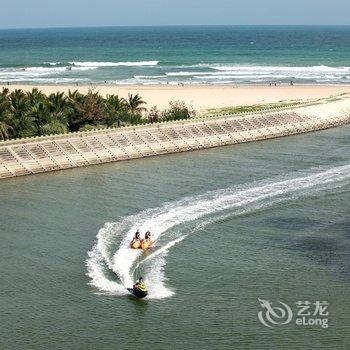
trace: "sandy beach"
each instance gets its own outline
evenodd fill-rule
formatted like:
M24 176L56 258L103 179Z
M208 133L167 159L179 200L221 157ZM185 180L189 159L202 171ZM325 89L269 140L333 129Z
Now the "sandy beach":
M350 85L317 85L271 86L224 86L220 85L210 86L187 85L183 86L137 86L133 85L127 86L105 85L83 85L79 86L57 85L4 85L3 87L13 90L17 89L30 90L35 87L47 94L59 91L78 90L85 93L90 89L98 90L101 95L116 94L127 98L128 93L135 94L140 94L147 103L148 108L156 105L160 108L164 108L172 101L180 100L192 105L197 111L202 111L214 108L221 108L233 106L257 104L262 103L273 103L288 100L303 100L321 98L337 95L344 93L350 93Z

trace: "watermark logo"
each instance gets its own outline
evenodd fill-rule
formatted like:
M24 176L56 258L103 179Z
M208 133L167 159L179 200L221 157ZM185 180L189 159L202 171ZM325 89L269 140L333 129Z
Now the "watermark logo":
M293 317L293 313L290 307L286 304L280 301L279 302L279 306L272 306L271 302L266 300L258 299L263 310L258 313L258 317L261 323L267 327L271 328L277 325L284 325L290 323Z
M262 310L258 312L258 319L263 325L269 328L273 328L277 326L281 326L293 323L299 326L319 326L323 328L328 328L329 324L329 313L328 308L330 304L326 301L317 301L313 302L307 301L298 301L293 304L294 308L294 312L288 304L278 301L278 304L274 304L267 300L259 299L258 300Z

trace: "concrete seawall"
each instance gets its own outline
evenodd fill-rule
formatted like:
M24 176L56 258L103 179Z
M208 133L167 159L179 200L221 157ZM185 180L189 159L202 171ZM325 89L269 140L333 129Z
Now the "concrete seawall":
M135 127L129 127L38 138L0 142L0 179L18 176L65 169L109 162L180 152L261 140L309 132L342 125L350 123L350 98L344 98L331 102L326 102L303 107L280 111L266 111L262 113L242 116L230 116L192 120Z

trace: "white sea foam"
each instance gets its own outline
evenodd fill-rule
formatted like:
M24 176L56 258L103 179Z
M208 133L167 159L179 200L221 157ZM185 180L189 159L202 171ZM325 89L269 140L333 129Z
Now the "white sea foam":
M240 186L236 186L216 191L211 191L201 195L190 197L171 203L166 203L160 207L146 210L134 215L126 217L115 224L107 224L99 231L95 245L89 255L87 262L87 274L91 279L91 283L98 291L119 296L126 293L126 287L130 287L142 268L150 289L149 298L164 298L173 295L174 291L167 286L164 271L167 255L172 246L183 241L188 235L201 231L203 227L223 217L240 215L273 205L277 203L295 199L304 196L308 196L322 190L329 190L349 184L350 178L350 164L322 171L299 174L291 174L283 178ZM138 228L143 234L147 229L151 230L157 242L156 249L144 256L141 252L129 249L129 243ZM115 279L111 279L110 273L115 274Z
M323 83L345 83L349 81L350 77L350 67L309 66L301 66L297 67L287 66L271 66L240 64L204 64L173 66L165 66L159 65L159 61L117 62L107 62L73 61L71 62L53 62L45 63L44 66L16 68L0 68L0 81L5 82L7 81L12 82L33 81L44 82L35 78L52 77L76 77L77 82L79 78L83 78L90 82L99 82L107 80L99 75L95 81L93 74L84 76L84 71L97 70L103 68L110 70L105 74L118 76L123 69L134 70L130 73L130 77L119 79L114 77L114 81L119 85L130 84L135 85L139 84L143 85L166 84L174 85L179 83L204 84L213 84L218 83L222 84L235 83L265 83L269 81L276 81L287 82L291 80L298 82ZM142 74L133 75L142 67L148 68L149 75Z
M175 81L163 79L156 79L148 78L150 79L135 78L134 76L134 78L118 80L114 81L115 84L120 85L156 85L154 84L161 85L178 85L180 81ZM186 82L183 83L186 84Z
M318 81L320 82L325 81L329 81L338 82L350 77L350 67L333 67L323 66L301 67L290 67L286 66L282 67L278 66L212 66L212 68L218 71L221 75L225 76L229 79L237 79L241 78L252 82L256 81L277 80L286 80L293 79L291 80ZM213 78L206 77L208 80ZM220 79L225 79L221 77Z
M72 61L74 62L69 62L69 64L79 67L111 67L128 66L132 67L133 66L154 66L158 65L159 61L146 61L132 62L130 61L124 62L82 62Z
M28 72L40 73L49 74L54 74L58 72L63 72L67 70L67 68L65 67L28 67L23 69L25 70L23 71ZM21 73L21 70L20 71Z
M162 75L148 75L150 76L142 75L136 75L135 74L134 79L142 80L145 79L159 79L166 78L166 76Z
M273 66L251 65L208 65L213 69L221 71L231 71L262 72L272 72L270 71L279 72L297 72L295 73L302 72L327 73L331 72L336 73L350 73L350 67L331 67L322 65L320 66Z
M57 77L54 79L57 83L61 82L65 82L65 78L75 82L80 81L88 81L88 78L67 78L63 75L70 75L72 71L84 71L94 69L98 69L93 67L47 67L40 66L36 67L12 68L0 68L0 81L5 82L40 82L45 83L47 79L50 82L54 80L49 77Z
M184 77L198 75L207 75L216 74L218 73L207 72L189 71L181 71L177 72L166 72L165 75L167 76L180 77Z
M172 71L164 72L164 75L151 75L135 76L140 80L140 84L144 81L154 80L163 81L170 77L175 79L179 82L188 80L194 83L193 80L197 80L197 83L227 83L231 82L235 83L244 82L248 83L253 82L263 83L269 81L286 81L293 80L315 82L343 82L350 78L350 67L339 67L317 66L303 67L281 66L240 65L199 64L201 65L171 67ZM176 72L176 68L181 69ZM184 68L189 68L189 70L184 70Z
M62 70L57 70L56 68L46 69L39 69L39 67L34 67L30 69L29 68L17 69L1 69L0 72L0 79L23 78L21 77L26 78L26 77L31 78L47 76L56 74L60 72L62 72Z
M214 74L212 75L193 75L193 78L197 79L208 80L217 80L238 79L243 79L241 80L247 79L251 79L256 78L263 79L266 81L268 79L283 79L289 77L285 75L272 74L274 75L266 75L252 76L237 74L238 75L232 74L228 74L222 75Z
M45 84L61 84L59 83L68 84L73 84L78 82L83 83L88 83L90 79L82 78L49 78L29 77L16 77L12 78L6 77L8 78L1 78L0 76L0 82L18 83L31 82L35 82Z

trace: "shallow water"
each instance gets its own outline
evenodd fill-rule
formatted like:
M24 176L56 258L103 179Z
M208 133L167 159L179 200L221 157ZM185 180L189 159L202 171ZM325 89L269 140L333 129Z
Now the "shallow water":
M349 343L349 305L350 183L349 127L266 141L91 167L0 181L0 313L0 349L82 348L87 349L131 349L141 340L143 349L185 348L192 349L269 349L273 348L300 349L346 349ZM259 323L258 314L261 309L258 298L271 301L277 305L279 300L295 308L295 301L329 301L329 328L324 329L319 326L297 326L293 322L270 329ZM139 256L125 247L135 227L150 228L159 239L153 252ZM150 287L150 296L143 302L126 295L125 288L142 273Z

